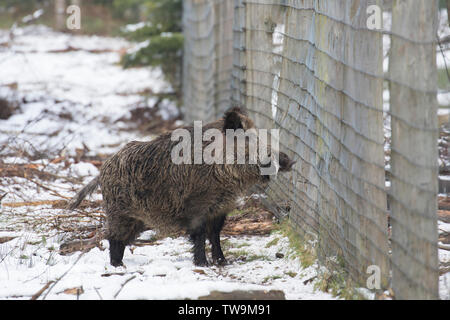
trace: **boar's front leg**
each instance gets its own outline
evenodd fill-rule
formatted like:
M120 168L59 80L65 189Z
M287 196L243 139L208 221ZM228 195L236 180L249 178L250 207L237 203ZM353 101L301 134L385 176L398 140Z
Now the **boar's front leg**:
M193 244L194 264L198 266L207 266L208 264L206 257L205 251L206 229L206 223L202 221L203 222L195 223L195 226L191 226L188 230L190 236L190 240L194 243Z
M209 219L207 226L208 238L211 244L212 254L212 258L213 262L219 265L225 265L227 262L222 251L220 243L220 233L223 227L225 221L226 215L222 215Z
M123 266L123 262L122 261L124 253L125 247L125 243L124 241L109 239L110 251L110 264L115 267Z

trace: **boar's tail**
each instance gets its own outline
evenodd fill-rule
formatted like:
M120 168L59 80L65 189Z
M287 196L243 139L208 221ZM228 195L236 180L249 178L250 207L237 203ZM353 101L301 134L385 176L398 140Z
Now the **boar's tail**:
M99 176L98 176L92 180L71 199L67 207L68 210L73 210L78 207L84 198L89 195L93 193L99 185Z

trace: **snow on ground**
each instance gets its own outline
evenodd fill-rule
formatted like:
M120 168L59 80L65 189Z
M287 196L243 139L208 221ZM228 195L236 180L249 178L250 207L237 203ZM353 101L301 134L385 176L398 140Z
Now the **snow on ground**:
M14 29L13 41L8 43L9 31L0 31L0 96L18 104L18 109L8 120L0 120L0 161L4 167L22 165L47 173L44 178L31 175L4 174L0 180L1 213L0 218L0 299L28 299L49 284L38 299L77 299L77 287L80 299L194 299L215 290L226 291L256 289L268 290L275 289L284 290L287 299L332 299L331 294L314 290L314 281L308 281L318 273L318 265L304 269L289 248L288 240L279 233L268 236L223 237L222 241L226 244L225 254L232 264L222 267L199 268L193 265L189 241L184 237L161 239L150 245L127 247L124 258L125 268L114 268L109 263L108 241L101 241L101 248L96 247L84 253L78 251L70 255L62 255L59 250L62 244L100 228L104 218L101 208L85 208L87 214L66 211L56 200L71 198L78 189L99 173L97 167L90 162L75 161L76 148L88 148L87 155L110 154L118 150L124 143L134 139L150 139L127 129L127 124L117 120L130 117L130 110L143 102L151 107L157 100L152 94L170 91L170 86L163 80L160 68L138 68L123 70L118 64L121 51L129 49L130 44L119 38L71 35L55 32L43 25ZM163 120L174 115L174 105L166 100L159 104ZM152 232L145 232L140 239L152 238ZM91 196L90 200L100 200L101 196L98 192ZM36 159L20 155L20 151L26 151ZM277 258L276 253L284 253L284 258ZM141 95L151 89L149 96Z
M136 68L123 70L118 64L120 58L119 51L130 46L124 39L73 35L55 32L44 26L31 26L15 30L14 40L9 47L0 47L0 95L25 102L21 106L22 110L6 121L0 121L2 133L8 133L0 136L0 144L6 138L10 139L9 143L39 145L43 148L52 149L58 146L63 146L68 150L83 148L82 142L90 149L100 152L110 153L116 149L107 146L115 145L138 138L137 134L120 130L124 124L114 122L123 117L129 117L129 109L145 99L140 93L150 88L154 94L170 91L170 87L164 80L160 68ZM0 31L0 39L5 38L8 31ZM157 101L149 98L147 102L150 106ZM54 133L49 139L48 132ZM21 132L26 126L26 133ZM11 135L18 136L11 140Z
M0 246L0 255L4 259L0 265L0 299L28 299L49 282L62 278L49 292L44 292L40 298L53 299L77 299L76 295L67 292L74 288L83 288L79 299L195 299L216 290L228 292L234 290L268 290L275 289L284 291L287 299L330 299L332 295L314 290L314 281L305 285L304 281L316 276L317 266L302 269L299 259L288 255L288 240L277 233L270 236L228 237L231 248L227 254L243 251L247 253L247 259L256 256L251 262L237 259L232 263L224 267L197 267L193 265L190 250L190 244L186 238L165 238L152 245L134 248L133 253L126 248L124 259L125 267L114 268L109 265L108 246L107 240L102 242L105 250L95 248L84 254L76 253L70 256L61 256L57 252L59 242L57 237L46 238L44 242L38 235L23 233L20 237ZM285 258L277 259L274 255L279 252L286 254ZM265 247L276 238L281 238L276 245ZM123 289L121 285L129 280Z

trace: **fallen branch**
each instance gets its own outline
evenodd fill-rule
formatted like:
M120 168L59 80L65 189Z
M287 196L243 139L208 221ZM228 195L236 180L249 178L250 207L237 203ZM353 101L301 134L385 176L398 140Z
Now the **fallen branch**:
M44 287L40 289L37 293L32 296L30 300L36 300L41 296L44 291L48 289L48 287L55 281L49 281Z
M443 244L439 243L438 246L439 249L448 250L450 251L450 244Z
M134 275L132 276L124 282L114 296L115 299L122 290L126 284L135 278L136 278L136 275Z
M101 244L101 242L104 238L105 236L103 232L96 232L94 236L92 238L88 239L75 240L71 242L65 243L61 245L59 250L59 254L63 255L67 255L77 251L87 251L95 247L97 247L101 250L105 250L104 249Z
M2 203L2 206L8 207L12 207L17 208L15 207L30 206L51 205L55 208L56 207L64 208L67 204L67 200L40 200L42 201L38 201L18 202L14 202Z
M4 237L0 237L0 244L11 241L12 240L16 238L17 237L10 237L6 236Z

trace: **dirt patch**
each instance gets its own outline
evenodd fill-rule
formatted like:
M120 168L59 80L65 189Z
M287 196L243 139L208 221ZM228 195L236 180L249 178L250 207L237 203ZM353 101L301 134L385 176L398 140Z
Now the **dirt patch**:
M239 215L229 216L226 221L223 229L222 233L226 235L265 235L269 234L274 229L273 214L260 207L254 207L249 209L244 213Z

